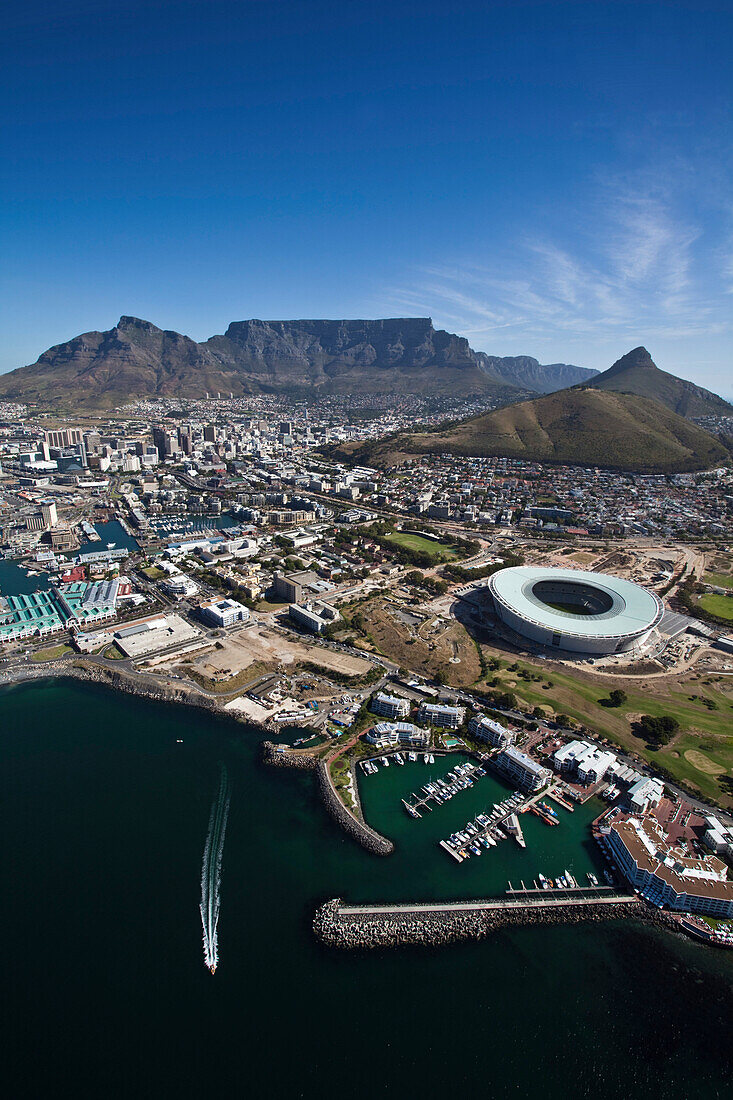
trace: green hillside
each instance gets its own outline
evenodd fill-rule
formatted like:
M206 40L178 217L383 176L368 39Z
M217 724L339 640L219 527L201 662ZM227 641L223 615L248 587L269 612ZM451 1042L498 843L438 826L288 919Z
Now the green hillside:
M726 464L732 459L730 453L714 436L654 401L645 398L584 388L566 390L496 410L431 433L402 434L356 452L349 457L389 464L412 455L448 452L465 455L513 457L528 460L595 466L643 472L682 472Z

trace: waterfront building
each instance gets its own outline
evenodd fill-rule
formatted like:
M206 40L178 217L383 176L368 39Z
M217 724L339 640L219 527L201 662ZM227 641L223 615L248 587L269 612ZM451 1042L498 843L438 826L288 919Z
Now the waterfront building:
M429 740L429 732L411 723L403 722L380 722L370 729L365 736L366 740L380 749L395 747L402 744L417 748L427 747Z
M661 780L653 778L641 778L630 787L626 796L631 810L636 813L644 813L659 804L664 794L664 785Z
M419 708L417 716L418 722L422 721L439 728L456 729L462 724L466 708L432 703L422 702Z
M609 848L624 877L648 900L659 907L667 907L675 911L694 912L722 918L733 918L733 882L728 881L726 864L715 856L691 857L680 848L674 847L655 818L648 814L631 817L627 820L612 823L608 828L607 837Z
M502 749L507 747L514 740L514 734L499 723L483 715L478 715L470 720L468 728L470 734L477 739L484 741L491 745Z
M394 719L404 718L408 716L410 711L410 705L407 699L395 696L391 696L384 692L378 692L372 699L370 705L370 710L375 714L389 718Z
M554 754L552 759L555 770L562 772L571 772L575 770L579 760L583 759L592 751L592 747L588 741L573 740L561 746Z
M84 626L108 620L115 616L120 582L116 580L88 583L81 581L63 584L33 593L9 596L0 601L0 643L36 637L40 638L73 627Z
M516 783L519 788L529 791L536 791L547 785L552 777L550 770L535 761L531 757L512 746L510 746L502 750L496 758L496 764L499 770L511 781Z
M592 752L584 758L578 765L577 771L580 782L586 784L598 783L603 779L607 771L616 760L615 754L594 747Z

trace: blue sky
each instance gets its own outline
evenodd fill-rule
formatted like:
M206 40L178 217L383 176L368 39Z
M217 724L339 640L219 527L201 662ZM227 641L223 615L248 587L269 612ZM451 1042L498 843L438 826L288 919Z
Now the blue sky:
M113 0L29 0L5 17L1 47L4 114L0 225L3 245L1 371L31 362L48 346L90 329L111 327L123 312L204 339L238 318L433 316L436 324L466 335L477 349L604 368L642 342L661 366L733 397L733 149L731 120L733 4L726 2L462 2L219 0Z

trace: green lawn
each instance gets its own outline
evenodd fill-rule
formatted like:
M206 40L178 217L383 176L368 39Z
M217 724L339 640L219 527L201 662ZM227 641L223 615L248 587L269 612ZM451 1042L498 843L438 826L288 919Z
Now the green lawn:
M66 644L60 644L60 645L39 651L31 655L31 661L36 663L53 660L63 656L69 653L73 652L72 647Z
M387 541L411 550L423 552L430 555L437 561L448 561L457 558L456 552L443 543L427 539L414 532L394 531L384 536Z
M721 619L733 622L733 596L726 596L714 594L705 594L699 598L698 603L703 609Z
M616 685L584 681L571 674L518 661L519 670L539 671L554 686L545 689L541 683L524 681L516 672L509 672L505 659L500 670L488 674L498 677L503 686L510 679L517 687L506 687L531 706L548 704L558 713L565 713L598 734L666 769L682 782L694 784L703 795L730 804L730 793L722 788L714 771L701 769L684 756L686 752L703 753L714 768L723 769L733 775L733 709L731 701L716 685L689 679L681 688L670 684L663 696L647 693L625 682L623 686L628 698L620 708L604 708L597 701ZM673 743L657 751L647 749L631 732L628 716L641 713L677 718L682 731ZM704 702L705 698L715 705L716 709L709 709ZM691 700L693 694L701 698Z
M703 582L718 587L733 589L733 575L713 572L706 572L703 577Z
M151 580L156 581L166 576L166 573L162 570L155 566L142 568L142 572Z

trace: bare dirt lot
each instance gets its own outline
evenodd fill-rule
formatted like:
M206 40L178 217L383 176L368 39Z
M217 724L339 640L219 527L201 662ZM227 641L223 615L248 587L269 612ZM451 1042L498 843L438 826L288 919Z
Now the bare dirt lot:
M482 672L476 645L461 624L445 616L426 613L424 607L412 609L379 597L359 606L358 610L364 630L380 653L399 664L428 677L441 673L450 686L465 687L474 683Z
M578 568L598 572L606 572L652 588L660 588L673 576L689 575L692 571L699 573L703 566L703 556L690 547L660 545L641 547L623 545L609 548L577 548L570 544L528 544L524 547L526 563L548 567Z
M281 665L287 670L293 669L300 663L309 662L348 676L360 677L369 672L373 665L367 660L319 646L314 646L282 634L268 625L254 624L220 639L216 647L203 654L193 665L194 670L206 679L225 684L250 668L253 677L268 670L274 671Z

